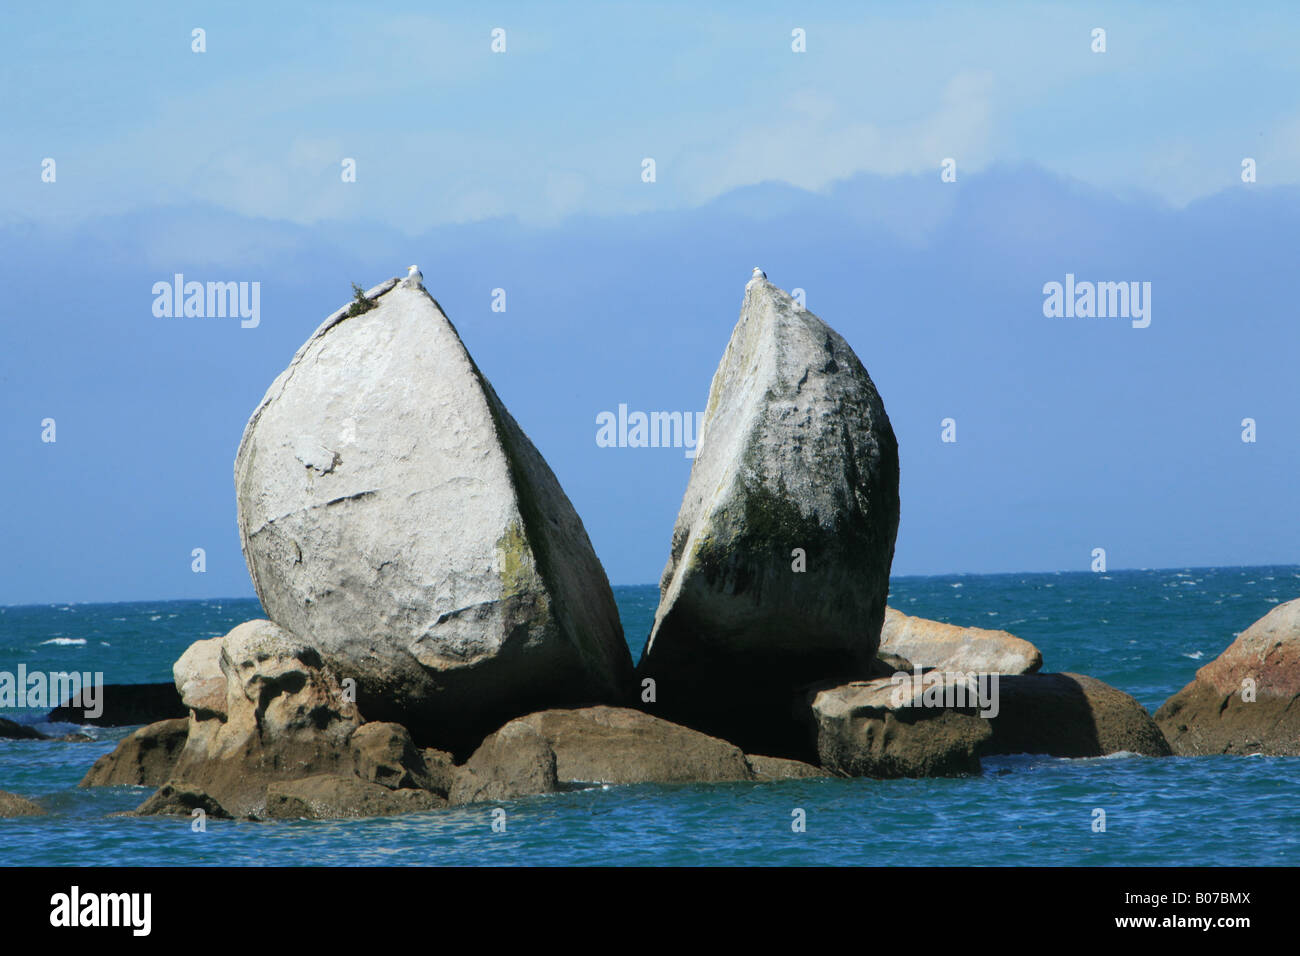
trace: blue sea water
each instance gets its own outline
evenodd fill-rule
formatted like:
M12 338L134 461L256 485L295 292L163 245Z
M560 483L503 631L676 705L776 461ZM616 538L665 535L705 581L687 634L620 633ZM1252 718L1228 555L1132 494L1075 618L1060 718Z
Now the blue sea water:
M194 833L188 819L114 817L147 797L146 788L75 788L88 766L128 731L100 729L93 743L0 740L0 788L37 799L50 811L46 817L0 820L0 864L10 865L707 864L774 865L1294 865L1300 862L1300 758L1258 757L1146 758L1128 755L1076 760L1021 755L987 760L979 777L930 780L806 780L764 784L604 787L506 803L506 831L493 832L489 806L464 807L396 818L339 822L210 822L206 832ZM892 581L890 603L908 613L955 623L1008 630L1039 645L1048 670L1085 672L1127 691L1152 711L1243 630L1277 604L1300 596L1300 567L1267 567L899 578ZM255 599L0 607L0 670L101 670L109 683L169 681L171 663L193 640L218 635L262 612ZM652 621L658 593L652 585L614 588L630 649L638 657ZM1106 832L1092 832L1093 809L1106 811ZM793 832L793 812L806 812L806 832ZM5 712L11 718L37 722L39 714Z

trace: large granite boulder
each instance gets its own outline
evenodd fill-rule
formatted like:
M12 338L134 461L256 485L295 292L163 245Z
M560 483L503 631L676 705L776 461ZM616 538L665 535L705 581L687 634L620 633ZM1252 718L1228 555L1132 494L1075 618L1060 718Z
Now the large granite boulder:
M742 310L710 389L700 444L672 537L671 552L660 583L661 599L637 676L655 680L653 712L725 738L750 751L777 756L810 757L805 733L796 716L799 685L822 679L856 680L873 674L899 517L899 451L884 406L865 368L841 336L761 276L748 283Z
M575 710L550 710L515 719L487 738L460 771L451 795L452 804L501 800L592 784L695 783L755 780L757 775L740 749L727 742L633 709L598 706ZM792 776L792 769L766 766L767 776Z
M808 707L815 733L818 758L821 767L840 775L886 778L972 775L980 772L979 751L992 734L991 722L982 716L978 688L938 673L933 679L900 681L886 678L811 689L808 696Z
M979 748L982 755L1029 753L1073 758L1102 756L1122 752L1159 757L1172 753L1162 732L1145 708L1135 698L1093 677L1070 673L1008 675L1000 679L996 714L991 720L993 735Z
M1154 716L1177 755L1237 754L1300 755L1300 598L1280 605L1242 632L1221 655L1198 670L1194 680L1159 707Z
M79 787L126 785L160 787L169 778L188 736L189 721L185 717L158 722L139 729L123 739L113 751L99 758L80 782Z
M245 428L235 465L240 537L256 591L271 620L310 639L339 679L357 681L357 703L370 719L402 723L419 743L465 753L510 718L542 708L624 700L633 670L610 587L587 534L552 472L473 362L450 321L418 282L389 280L367 293L376 306L353 316L342 308L319 327L269 389Z
M953 625L911 616L890 607L886 611L878 653L882 659L922 670L932 669L954 673L979 673L1024 674L1037 672L1042 667L1042 655L1034 645L1005 631Z

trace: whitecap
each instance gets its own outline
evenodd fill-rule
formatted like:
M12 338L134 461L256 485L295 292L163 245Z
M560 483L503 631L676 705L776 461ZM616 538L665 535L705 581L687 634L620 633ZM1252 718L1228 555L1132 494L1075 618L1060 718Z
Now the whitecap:
M1201 659L1204 655L1202 651L1198 650L1191 653L1184 653L1182 656L1195 660Z
M57 637L41 642L41 645L47 645L51 644L58 645L84 645L88 642L83 638L77 638Z

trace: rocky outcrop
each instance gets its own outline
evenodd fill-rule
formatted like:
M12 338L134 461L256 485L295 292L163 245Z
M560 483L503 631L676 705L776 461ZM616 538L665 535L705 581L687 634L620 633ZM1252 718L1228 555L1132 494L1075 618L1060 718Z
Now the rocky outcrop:
M982 755L1029 753L1078 758L1127 752L1149 756L1168 756L1172 751L1153 718L1135 698L1095 678L1070 673L1007 676L999 679L998 714L991 720L993 735L979 748Z
M979 751L993 733L989 720L981 716L980 700L968 685L939 674L931 681L908 680L904 683L886 678L810 690L808 704L820 766L839 775L883 778L976 775L980 770Z
M672 536L671 553L660 584L661 600L637 676L656 681L652 712L726 738L753 752L789 757L809 757L805 730L796 721L797 687L815 680L862 678L873 674L899 517L898 447L882 402L862 363L840 335L761 276L748 283L741 314L711 385L699 449Z
M219 666L227 682L225 715L206 715L196 711L189 719L187 739L167 782L173 791L206 795L232 817L264 816L268 784L353 768L349 739L361 723L360 713L346 696L313 647L267 620L242 623L222 639ZM161 812L173 802L147 801L138 812Z
M1281 604L1241 633L1221 655L1196 671L1195 679L1175 694L1156 711L1155 719L1178 755L1233 754L1300 755L1300 599Z
M44 815L46 811L36 803L18 795L4 791L0 791L0 818Z
M45 719L52 723L69 723L116 727L143 725L185 716L186 712L173 686L167 683L154 684L104 684L99 691L102 713L95 717L86 716L84 704L76 700L66 701L51 711Z
M933 669L953 673L971 673L1027 674L1036 672L1042 667L1042 655L1034 645L1005 631L953 625L907 615L891 607L886 609L879 650L881 659L893 659L897 665L925 670Z
M99 758L80 782L79 787L126 785L160 787L169 778L187 738L189 721L183 718L163 721L141 728L122 740L113 751Z
M726 742L632 709L598 706L584 709L544 711L513 720L488 738L459 771L451 798L452 804L503 800L592 784L691 783L751 780L756 776L742 751Z
M244 431L235 466L240 538L257 593L270 618L293 633L307 635L338 678L358 681L358 704L370 719L402 723L421 744L464 753L508 719L541 708L623 700L633 671L610 587L581 522L551 471L472 360L451 323L419 283L390 280L366 293L377 306L352 317L342 308L321 325L270 387Z
M443 807L456 773L450 753L418 750L405 727L387 722L362 723L361 714L312 646L269 621L252 621L235 628L222 639L196 642L176 664L176 683L191 711L191 718L140 730L94 768L82 784L161 781L128 779L146 760L140 755L151 741L180 744L164 783L135 813L188 815L199 808L210 816L253 819L381 816ZM216 693L214 671L224 683L224 694ZM156 779L161 754L148 771Z

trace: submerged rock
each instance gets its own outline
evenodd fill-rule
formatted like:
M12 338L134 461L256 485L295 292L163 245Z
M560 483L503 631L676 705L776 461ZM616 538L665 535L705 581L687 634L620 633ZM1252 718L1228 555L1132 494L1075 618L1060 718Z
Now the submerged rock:
M905 614L891 607L886 609L879 650L882 659L893 658L903 664L923 670L933 669L953 673L979 673L1024 674L1037 672L1042 667L1042 655L1034 645L1005 631L947 624Z
M633 709L598 706L577 710L550 710L515 719L487 738L459 772L452 796L452 804L510 799L591 784L692 783L753 780L755 775L743 752L730 743Z
M699 449L673 533L671 553L660 584L661 600L637 676L655 680L653 711L767 755L810 757L806 733L796 718L797 688L815 680L864 678L873 674L899 517L898 446L882 402L862 363L841 336L760 275L748 283L741 314L711 385Z
M1221 655L1198 670L1195 679L1171 697L1156 711L1155 719L1178 755L1237 754L1300 755L1300 598L1280 605L1242 632Z
M4 791L0 791L0 818L45 815L46 811L34 802L18 795Z
M982 755L1029 753L1076 758L1127 752L1149 756L1167 756L1172 752L1162 732L1145 708L1131 696L1095 678L1071 673L1010 675L1000 679L997 714L991 721L993 733L981 748Z
M141 728L122 740L113 751L99 758L80 782L79 787L130 785L158 787L165 783L170 776L188 735L189 720L181 718L163 721Z
M245 429L235 464L239 527L244 552L260 602L275 623L310 639L339 679L356 679L359 705L370 719L400 722L420 743L465 753L511 717L548 707L623 701L629 689L632 665L608 582L581 522L553 474L476 366L449 320L419 283L390 280L366 293L376 307L351 317L342 308L318 328L267 392Z

